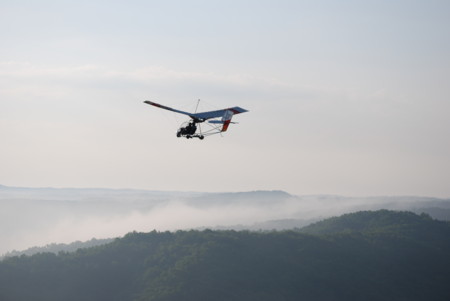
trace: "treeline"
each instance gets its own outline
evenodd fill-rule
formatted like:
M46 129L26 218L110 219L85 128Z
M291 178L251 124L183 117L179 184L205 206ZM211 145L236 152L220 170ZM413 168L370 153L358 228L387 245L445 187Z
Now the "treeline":
M1 260L7 257L19 256L24 255L28 255L30 256L39 253L54 253L56 254L60 252L73 252L81 248L87 248L96 246L106 244L114 240L112 239L97 239L93 238L93 239L84 242L78 241L67 244L58 244L54 243L46 245L42 247L34 247L21 251L16 251L16 250L8 252L2 256L0 256L0 260Z
M39 301L70 300L166 300L368 300L450 300L450 291L448 287L450 276L450 223L432 220L429 216L403 212L384 211L362 212L329 219L298 231L269 232L225 231L194 231L131 233L108 244L68 253L62 252L58 254L45 253L29 256L12 257L0 262L0 300L9 301L32 300Z

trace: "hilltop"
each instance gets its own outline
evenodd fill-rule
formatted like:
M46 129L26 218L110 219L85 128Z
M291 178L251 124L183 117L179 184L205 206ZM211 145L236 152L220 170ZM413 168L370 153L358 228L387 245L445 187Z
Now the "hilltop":
M357 233L391 232L414 231L418 233L423 227L427 227L425 231L439 230L445 224L433 219L427 214L423 213L420 215L405 211L399 211L379 210L377 211L361 211L361 212L345 214L341 216L329 218L325 220L314 223L304 227L300 231L304 233L315 234Z

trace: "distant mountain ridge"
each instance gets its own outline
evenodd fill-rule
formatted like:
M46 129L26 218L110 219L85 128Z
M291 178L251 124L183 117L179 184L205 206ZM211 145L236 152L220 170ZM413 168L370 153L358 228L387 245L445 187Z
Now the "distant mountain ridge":
M98 239L120 236L132 231L144 232L153 230L170 231L196 229L275 230L295 229L326 218L352 212L385 209L429 214L431 217L443 220L450 220L450 200L424 197L350 197L327 195L293 195L281 190L213 193L125 189L83 188L41 188L9 187L2 185L0 191L0 255L13 250L25 250L33 246L45 246L54 243L69 243L75 241L88 241L94 237Z

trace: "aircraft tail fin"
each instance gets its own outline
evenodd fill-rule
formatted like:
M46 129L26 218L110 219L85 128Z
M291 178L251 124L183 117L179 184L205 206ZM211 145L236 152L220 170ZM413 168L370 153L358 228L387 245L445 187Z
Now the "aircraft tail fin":
M226 110L222 118L223 126L221 130L221 132L223 132L227 131L228 127L231 122L231 120L234 114L233 111L229 110Z
M214 124L222 124L221 132L223 132L227 131L229 124L230 126L231 120L234 114L235 113L231 110L226 110L224 113L224 114L221 119L222 120L210 120L207 122Z

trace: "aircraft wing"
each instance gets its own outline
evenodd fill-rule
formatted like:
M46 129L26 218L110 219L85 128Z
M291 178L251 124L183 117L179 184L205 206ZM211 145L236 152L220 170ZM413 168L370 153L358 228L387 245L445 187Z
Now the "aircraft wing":
M231 116L237 114L247 112L249 111L239 107L234 107L220 110L210 111L198 113L191 113L171 108L157 103L146 100L144 103L160 108L178 113L186 115L194 119L199 119L203 121L206 120L220 117L225 118L225 116L228 116L231 120Z
M188 112L187 112L171 108L157 103L146 100L144 103L155 106L156 107L164 109L178 113L180 113L192 117L196 115Z
M241 113L248 112L248 111L242 108L238 107L231 107L233 108L221 109L223 110L209 111L200 113L196 113L190 114L193 116L197 118L205 120L213 118L223 117L227 111L231 111L233 115Z

